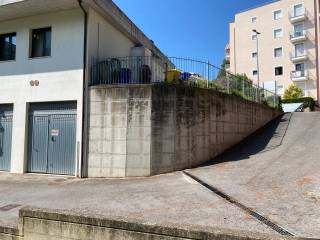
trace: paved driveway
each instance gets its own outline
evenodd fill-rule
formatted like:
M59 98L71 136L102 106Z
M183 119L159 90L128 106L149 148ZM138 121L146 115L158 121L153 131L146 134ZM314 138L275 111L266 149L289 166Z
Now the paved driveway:
M17 226L19 208L26 206L73 210L80 213L119 216L131 219L141 219L147 223L170 224L188 224L275 234L279 234L258 218L243 209L236 204L228 201L192 179L182 172L147 178L110 180L106 179L79 179L32 175L15 175L3 173L0 174L0 225L13 227ZM290 115L286 115L282 120L274 124L257 136L229 153L225 154L209 165L186 171L231 197L252 211L265 217L272 223L298 236L311 237L320 237L320 149L317 145L320 138L320 113L296 113L290 120ZM10 204L20 205L12 209L1 209Z
M320 113L295 113L291 115L285 115L281 121L271 126L265 131L254 138L220 157L217 161L221 160L221 163L190 170L189 172L200 179L227 194L246 206L252 208L257 212L297 236L320 238Z

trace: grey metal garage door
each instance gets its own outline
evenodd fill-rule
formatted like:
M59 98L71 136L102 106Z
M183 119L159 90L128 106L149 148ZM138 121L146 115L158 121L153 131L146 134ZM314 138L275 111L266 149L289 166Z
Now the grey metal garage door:
M13 105L0 105L0 170L3 171L10 171L11 156L12 134L12 129L13 109Z
M29 147L28 172L37 173L43 173L65 175L75 175L76 143L76 103L72 102L63 103L57 103L35 104L30 105L29 124Z

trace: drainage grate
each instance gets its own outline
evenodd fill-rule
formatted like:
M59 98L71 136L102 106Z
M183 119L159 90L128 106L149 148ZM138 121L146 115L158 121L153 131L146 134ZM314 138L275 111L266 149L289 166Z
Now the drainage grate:
M183 173L191 178L200 184L219 196L223 198L229 202L235 205L249 214L261 222L280 234L286 236L294 236L294 235L273 222L265 217L254 211L250 208L240 203L236 200L212 186L204 182L203 181L187 172L183 171Z
M10 205L6 205L2 207L0 207L0 212L4 212L9 211L16 208L21 206L22 205L14 204L8 204Z

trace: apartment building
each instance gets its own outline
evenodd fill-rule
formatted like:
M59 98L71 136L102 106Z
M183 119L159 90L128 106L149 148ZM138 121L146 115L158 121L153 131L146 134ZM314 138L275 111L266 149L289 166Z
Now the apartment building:
M166 58L163 54L111 0L0 0L0 171L7 171L15 173L35 173L80 176L86 176L88 162L86 156L86 150L88 146L88 90L90 74L90 67L96 62L112 57L127 57L138 50L160 58Z
M235 15L235 21L230 24L230 41L226 48L226 59L230 59L230 65L229 70L233 73L245 74L257 84L258 82L267 89L275 91L281 96L290 84L294 83L303 90L305 96L309 96L319 100L319 65L318 61L319 49L319 1L313 0L276 0L248 10Z

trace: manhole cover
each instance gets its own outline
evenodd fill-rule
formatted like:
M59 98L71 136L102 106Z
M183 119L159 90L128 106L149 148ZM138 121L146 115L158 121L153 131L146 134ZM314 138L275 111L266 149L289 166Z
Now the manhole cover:
M21 206L22 205L14 204L8 204L10 205L6 205L2 207L0 207L0 211L3 212L5 212Z

